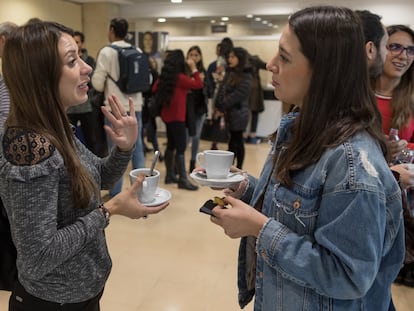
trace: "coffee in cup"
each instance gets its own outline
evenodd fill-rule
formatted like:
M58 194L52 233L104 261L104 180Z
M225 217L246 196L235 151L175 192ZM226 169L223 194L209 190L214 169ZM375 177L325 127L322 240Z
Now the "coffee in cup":
M229 176L230 169L233 163L234 153L230 151L218 150L207 150L198 153L196 158L199 165L205 169L208 179L225 179Z
M138 176L145 173L145 178L143 182L141 187L139 188L137 193L138 199L141 203L146 204L150 203L155 200L155 193L157 189L160 177L160 173L158 170L154 169L152 174L153 175L149 176L150 168L137 168L139 169L134 169L130 171L129 175L131 184L135 182Z

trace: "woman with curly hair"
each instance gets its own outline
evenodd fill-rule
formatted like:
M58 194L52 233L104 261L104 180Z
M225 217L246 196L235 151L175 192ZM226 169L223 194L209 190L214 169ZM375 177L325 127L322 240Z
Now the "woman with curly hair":
M203 88L203 83L201 79L195 63L191 58L185 60L184 54L180 49L168 51L159 79L155 83L152 90L155 94L155 104L162 107L161 112L161 118L166 125L167 137L167 149L165 153L166 176L165 179L165 184L178 183L178 188L189 190L197 190L198 187L190 183L186 175L184 154L186 146L187 137L186 128L186 100L187 94L190 89L199 89ZM185 74L186 66L186 62L191 71L191 77ZM179 178L177 181L175 169L178 171Z

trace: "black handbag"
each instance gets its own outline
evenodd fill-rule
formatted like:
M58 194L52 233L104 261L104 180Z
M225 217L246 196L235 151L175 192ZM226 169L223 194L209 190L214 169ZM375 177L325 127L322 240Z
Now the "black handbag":
M161 115L162 106L160 101L156 101L156 96L151 96L149 100L148 101L148 107L147 105L148 110L148 114L149 118L155 118Z
M0 257L0 290L12 291L15 281L17 278L17 271L16 264L17 252L11 237L9 221L1 199L0 200L0 250L1 248Z
M203 140L222 143L227 143L229 139L229 134L226 126L223 127L221 124L221 117L214 119L206 119L203 124L203 126L200 137Z

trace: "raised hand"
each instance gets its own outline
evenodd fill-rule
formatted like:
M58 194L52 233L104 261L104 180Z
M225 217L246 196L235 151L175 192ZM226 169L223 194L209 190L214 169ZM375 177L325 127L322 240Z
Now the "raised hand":
M110 108L110 112L107 107L101 107L102 112L111 124L111 126L107 125L104 125L105 130L112 140L117 147L122 151L127 151L131 150L134 146L136 142L138 135L138 126L135 114L134 108L134 104L131 98L129 98L129 115L115 95L113 95L108 97L108 101L111 109Z

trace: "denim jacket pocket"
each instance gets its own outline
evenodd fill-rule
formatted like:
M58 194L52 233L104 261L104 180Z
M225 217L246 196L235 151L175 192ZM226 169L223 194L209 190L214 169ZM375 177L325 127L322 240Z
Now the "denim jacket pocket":
M307 191L306 195L298 191L286 188L282 186L275 186L273 196L273 204L275 204L274 213L273 217L280 222L299 234L309 234L314 231L317 219L319 206L318 202L321 197L316 194L316 190L312 195L312 191Z

